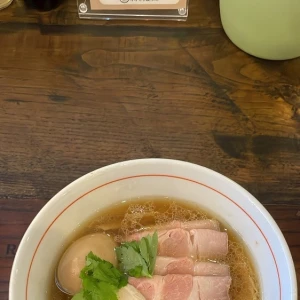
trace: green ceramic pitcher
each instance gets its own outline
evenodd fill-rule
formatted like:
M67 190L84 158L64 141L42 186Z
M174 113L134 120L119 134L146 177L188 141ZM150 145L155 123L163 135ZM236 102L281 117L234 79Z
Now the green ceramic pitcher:
M225 31L234 44L246 52L256 57L273 60L282 60L291 59L300 56L300 0L220 0L220 10L222 23Z

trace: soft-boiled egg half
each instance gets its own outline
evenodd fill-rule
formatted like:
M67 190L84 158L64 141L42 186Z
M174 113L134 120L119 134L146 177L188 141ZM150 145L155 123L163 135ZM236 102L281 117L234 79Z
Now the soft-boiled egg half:
M64 253L59 262L56 275L60 286L64 290L72 295L77 293L80 291L81 287L80 271L84 268L85 264L85 259L88 253L92 251L96 255L102 259L111 262L115 267L117 264L117 260L116 255L114 250L117 245L113 238L105 234L101 233L91 234L80 238L70 245Z

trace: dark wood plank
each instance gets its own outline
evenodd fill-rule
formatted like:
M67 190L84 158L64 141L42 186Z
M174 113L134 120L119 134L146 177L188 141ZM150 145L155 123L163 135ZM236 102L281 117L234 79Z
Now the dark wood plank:
M156 36L98 37L82 35L43 35L36 29L21 31L12 35L2 34L2 59L0 63L0 83L2 88L0 116L1 158L0 174L2 182L1 197L30 197L46 200L68 183L87 172L106 164L125 159L144 157L170 157L195 162L214 169L235 180L245 187L264 203L299 203L298 196L300 192L299 133L298 100L290 101L299 95L300 61L275 62L274 66L240 52L219 32L180 37L162 37L158 30Z

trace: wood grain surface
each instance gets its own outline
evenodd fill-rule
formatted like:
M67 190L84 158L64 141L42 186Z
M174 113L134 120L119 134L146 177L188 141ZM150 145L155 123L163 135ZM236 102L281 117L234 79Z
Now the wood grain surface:
M26 9L20 0L15 0L10 7L0 12L0 249L0 300L8 299L9 276L15 252L22 236L33 218L49 199L67 184L88 172L108 164L129 159L151 157L180 159L206 166L231 178L247 189L264 204L281 228L292 252L299 280L300 276L300 59L274 62L257 59L242 52L231 43L222 30L219 14L218 0L191 0L188 22L95 21L78 20L76 2L70 0L54 11L42 13Z

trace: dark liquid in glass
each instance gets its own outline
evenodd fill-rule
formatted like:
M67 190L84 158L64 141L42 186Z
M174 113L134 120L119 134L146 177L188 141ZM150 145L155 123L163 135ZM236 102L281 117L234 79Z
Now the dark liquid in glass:
M62 0L24 0L25 4L27 8L31 8L36 9L42 11L48 11L56 8L64 1Z

